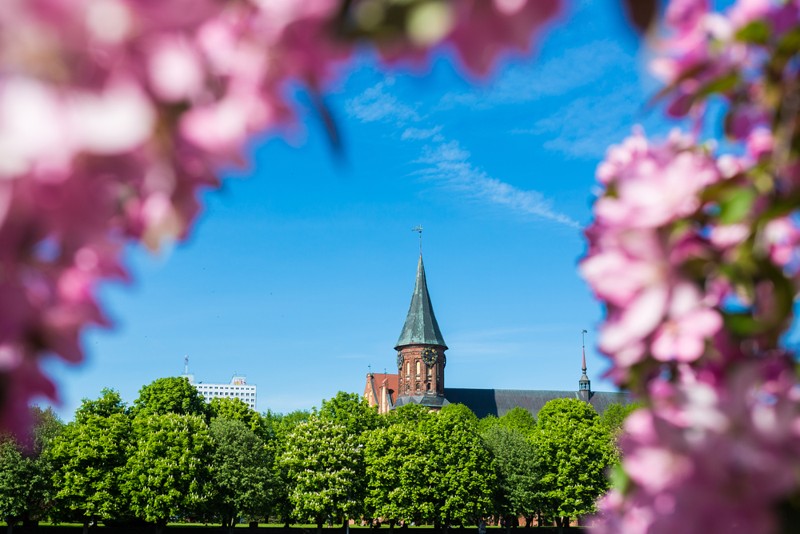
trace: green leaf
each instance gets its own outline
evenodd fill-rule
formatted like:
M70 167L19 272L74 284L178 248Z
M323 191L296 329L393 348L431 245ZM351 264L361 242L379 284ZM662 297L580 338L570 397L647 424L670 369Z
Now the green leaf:
M719 220L724 225L737 223L743 220L751 211L754 202L757 196L756 192L748 188L740 188L729 191L720 197L720 209Z
M726 329L735 334L741 337L748 336L759 333L763 331L763 325L748 314L744 313L724 313L724 321Z
M737 40L747 43L756 44L765 44L768 42L771 32L770 28L765 20L755 20L739 29L735 36Z

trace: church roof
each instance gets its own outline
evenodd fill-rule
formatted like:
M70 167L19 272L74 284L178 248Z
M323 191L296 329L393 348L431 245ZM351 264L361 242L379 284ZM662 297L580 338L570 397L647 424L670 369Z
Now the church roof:
M458 403L466 405L477 417L482 418L488 415L494 415L500 417L515 407L521 407L529 411L535 418L538 414L539 410L550 400L562 398L579 398L577 391L510 390L490 389L444 388L444 394L449 403ZM591 392L589 402L600 415L613 403L626 404L631 402L630 398L626 393L616 392Z
M410 395L408 396L401 396L396 399L395 407L399 407L408 404L420 404L429 408L440 408L451 403L444 397L436 395Z
M422 256L420 255L419 259L415 286L408 314L399 339L395 348L414 344L435 345L447 348L435 317L428 290Z

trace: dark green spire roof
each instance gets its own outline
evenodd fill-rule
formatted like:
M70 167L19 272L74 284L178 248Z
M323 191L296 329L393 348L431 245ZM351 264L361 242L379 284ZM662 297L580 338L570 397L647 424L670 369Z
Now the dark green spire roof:
M447 348L435 317L428 291L422 256L420 255L414 291L406 320L399 339L395 348L415 344L437 345Z

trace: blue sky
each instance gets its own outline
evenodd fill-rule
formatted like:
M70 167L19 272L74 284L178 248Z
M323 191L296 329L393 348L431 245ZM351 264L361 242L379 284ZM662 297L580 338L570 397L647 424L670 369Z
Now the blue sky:
M158 377L181 375L186 354L197 380L226 383L237 372L258 386L258 410L284 412L311 407L340 390L362 392L367 371L393 371L397 341L411 298L419 249L413 226L424 225L424 256L433 306L449 349L446 387L575 390L580 373L581 329L587 329L588 366L594 389L613 389L600 377L607 364L594 350L601 309L577 274L576 265L585 247L580 228L589 222L595 170L608 145L622 140L636 123L644 123L648 134L663 134L669 126L642 106L656 87L644 74L637 40L620 15L618 0L578 2L544 37L535 56L506 61L488 81L466 80L445 52L422 74L395 70L389 75L367 56L351 67L326 97L344 136L344 158L333 157L323 130L299 93L303 128L287 136L267 138L253 144L249 169L230 173L222 190L208 194L205 212L188 241L156 256L132 248L129 255L136 283L104 287L102 298L117 326L109 331L92 330L85 338L87 361L78 367L49 363L64 398L59 413L68 421L83 397L96 398L104 387L116 388L131 403L140 388Z

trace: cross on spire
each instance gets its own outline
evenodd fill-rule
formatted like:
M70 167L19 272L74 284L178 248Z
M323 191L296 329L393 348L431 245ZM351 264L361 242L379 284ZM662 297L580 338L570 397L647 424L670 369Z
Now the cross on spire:
M423 227L422 225L418 225L410 229L414 232L418 232L419 234L419 244L420 256L422 253L422 237Z

